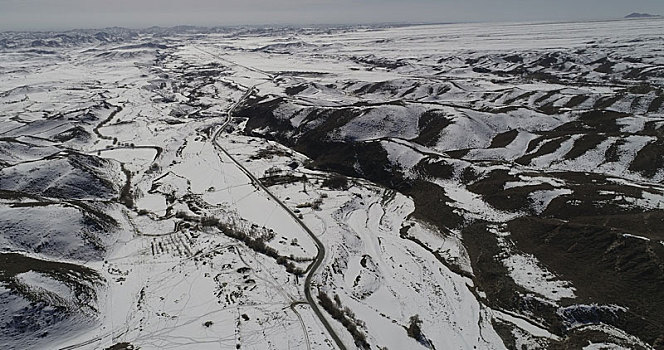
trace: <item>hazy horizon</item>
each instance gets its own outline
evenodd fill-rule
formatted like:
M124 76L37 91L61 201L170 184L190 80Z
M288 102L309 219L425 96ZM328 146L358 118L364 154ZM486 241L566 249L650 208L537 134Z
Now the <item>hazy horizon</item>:
M119 0L111 2L103 2L99 0L0 0L0 31L21 30L64 30L80 28L101 28L117 26L132 28L185 25L201 26L351 24L394 23L492 22L549 21L563 21L617 19L633 12L664 14L664 2L657 0L636 0L629 3L615 0L560 0L556 2L537 0L505 0L500 2L487 0L468 0L463 2L447 0L415 0L408 2L393 0L274 0L269 2L258 0L193 0L185 3L171 0Z

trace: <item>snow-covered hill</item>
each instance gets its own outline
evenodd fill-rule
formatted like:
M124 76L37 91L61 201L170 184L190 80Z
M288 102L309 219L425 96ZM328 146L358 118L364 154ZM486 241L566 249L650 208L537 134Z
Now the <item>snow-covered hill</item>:
M4 348L113 349L206 348L305 349L534 349L605 348L648 349L664 347L664 68L662 20L548 24L484 24L318 28L162 28L51 33L1 33L0 38L0 276L0 344Z

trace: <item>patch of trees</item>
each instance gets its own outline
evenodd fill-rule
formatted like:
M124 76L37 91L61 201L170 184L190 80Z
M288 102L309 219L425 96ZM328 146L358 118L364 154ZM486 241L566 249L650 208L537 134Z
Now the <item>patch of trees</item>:
M300 260L295 258L289 259L288 257L280 255L276 249L267 245L264 237L253 238L248 233L234 225L230 225L223 222L219 219L213 216L205 216L200 219L200 225L203 227L215 227L227 236L241 241L249 248L257 252L275 259L278 264L284 266L287 272L296 275L302 275L306 271L296 266L293 260L298 261ZM195 217L188 216L185 212L177 211L176 217L191 221L196 221Z
M415 339L419 341L419 340L422 336L422 332L420 326L422 322L419 318L419 315L415 315L410 317L410 324L408 328L407 327L407 332L408 336Z
M119 202L123 204L129 208L134 208L134 204L133 193L131 187L132 173L123 166L121 168L126 177L126 181L120 192Z
M258 151L249 158L253 160L266 159L271 159L276 156L279 157L292 157L292 153L280 148L275 145L270 145L265 148Z
M161 171L161 167L156 163L152 163L148 169L147 169L145 173L148 174L157 173Z
M125 342L121 342L123 343L117 343L105 349L108 350L133 350L138 349L133 345L132 344Z
M430 349L434 349L433 345L429 339L422 333L421 327L422 321L417 314L410 317L410 321L409 325L406 329L408 336L416 340L421 344L426 347Z
M300 177L290 174L284 175L269 175L261 178L260 181L264 186L269 187L277 185L285 185L298 182L306 182L306 177L304 176Z
M318 297L321 305L333 318L341 323L352 336L355 342L355 345L362 349L369 349L370 347L366 339L366 335L359 330L358 324L362 324L362 322L355 319L354 313L348 308L343 308L339 297L335 296L334 301L328 297L326 293L320 291Z
M242 241L246 246L255 251L275 259L278 264L286 267L287 272L298 275L302 275L304 271L296 266L292 261L289 261L287 257L280 255L277 250L267 245L263 238L252 238L244 232L239 230L235 230L220 222L217 226L225 235Z
M215 227L221 224L220 220L218 218L211 216L204 216L201 220L200 222L203 227Z
M331 189L341 190L345 190L349 188L348 182L348 178L345 176L338 174L337 174L325 179L322 183L322 185Z
M197 221L198 219L197 217L188 215L186 211L182 211L180 210L176 212L175 217L179 219L183 219L185 221ZM213 226L215 225L210 225Z
M314 210L321 210L321 206L323 202L323 198L322 196L312 201L314 202L308 202L300 204L297 205L296 208L311 208Z

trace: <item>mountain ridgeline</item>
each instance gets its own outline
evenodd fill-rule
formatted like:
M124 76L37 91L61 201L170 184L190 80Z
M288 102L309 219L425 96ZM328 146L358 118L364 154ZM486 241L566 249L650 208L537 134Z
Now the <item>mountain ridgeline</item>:
M292 79L286 96L274 99L259 95L245 103L236 115L247 118L246 134L273 139L310 157L314 168L367 179L414 198L416 207L413 217L433 225L448 236L458 232L469 255L476 287L486 293L486 302L493 307L531 315L563 340L550 342L550 348L574 348L584 339L600 340L610 336L577 325L609 324L660 348L664 345L664 243L664 205L662 193L664 178L664 69L657 59L624 51L614 51L599 44L577 49L434 56L429 78L409 77L373 82L347 81L330 84ZM535 257L554 274L572 284L575 296L552 297L558 304L540 298L532 288L519 284L503 256L517 253ZM462 188L502 215L474 212L458 204L454 188ZM418 64L412 60L377 61L370 57L360 57L362 69L404 70ZM310 102L322 96L355 96L353 103L318 106ZM509 344L511 331L505 331L505 340ZM411 238L405 226L404 237Z

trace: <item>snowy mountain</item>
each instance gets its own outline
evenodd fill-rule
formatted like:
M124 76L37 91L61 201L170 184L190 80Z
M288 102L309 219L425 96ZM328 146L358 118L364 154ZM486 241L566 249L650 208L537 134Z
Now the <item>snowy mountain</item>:
M0 34L0 244L0 346L9 349L163 349L250 348L261 349L662 349L664 345L664 61L660 51L664 36L661 19L637 21L548 24L479 24L314 28L176 28Z
M624 17L627 18L648 18L659 17L659 15L654 15L646 13L640 13L634 12Z

